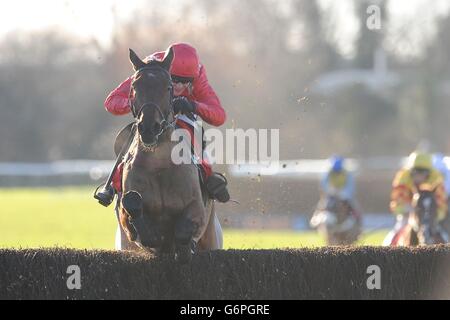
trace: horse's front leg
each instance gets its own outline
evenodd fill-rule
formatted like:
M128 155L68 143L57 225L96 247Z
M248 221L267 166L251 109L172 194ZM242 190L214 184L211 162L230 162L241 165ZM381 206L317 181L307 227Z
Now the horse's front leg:
M123 195L121 200L122 214L120 221L123 229L125 230L130 241L138 241L145 246L147 241L146 236L148 233L146 229L146 224L144 220L144 201L142 196L147 186L146 180L144 178L144 173L139 170L131 171L130 164L128 162L124 169L123 186Z
M201 236L204 231L206 223L206 211L201 200L199 201L194 201L187 207L176 221L174 230L175 250L175 259L182 263L185 263L190 261L197 241Z
M122 206L125 211L127 215L128 221L132 228L136 231L137 235L141 235L146 233L144 228L145 228L144 218L143 213L143 201L142 197L140 193L136 191L128 191L123 195L122 200ZM131 240L133 241L137 239L136 238Z
M124 209L121 204L121 194L120 199L117 201L115 210L118 221L118 226L116 232L115 246L116 250L137 250L140 248L132 241L135 241L137 237L137 234L133 227L129 224L128 220L127 215L124 211Z

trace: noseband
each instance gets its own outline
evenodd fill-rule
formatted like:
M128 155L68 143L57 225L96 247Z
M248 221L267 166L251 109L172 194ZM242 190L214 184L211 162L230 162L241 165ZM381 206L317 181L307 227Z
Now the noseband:
M131 96L129 98L132 112L136 122L138 122L140 117L142 113L145 108L155 108L162 118L163 119L159 124L161 129L155 136L155 142L149 147L155 147L158 143L159 137L169 128L173 128L176 120L170 121L168 119L169 115L173 112L173 87L171 81L169 81L170 84L168 89L170 94L169 95L169 112L166 114L163 113L159 105L153 102L147 102L143 104L137 109L135 103L131 98ZM141 68L137 70L133 77L134 79L142 72L147 70L151 70L158 69L162 70L170 76L169 72L163 68L157 65L147 66ZM131 95L131 89L129 94Z

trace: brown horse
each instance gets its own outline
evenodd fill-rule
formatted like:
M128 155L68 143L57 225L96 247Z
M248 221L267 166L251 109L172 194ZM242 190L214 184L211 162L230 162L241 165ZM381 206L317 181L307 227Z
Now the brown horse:
M357 240L361 232L361 219L355 216L352 206L346 201L334 196L326 196L321 199L313 216L311 219L310 225L318 230L325 238L328 245L349 245Z
M448 242L445 232L441 228L436 221L437 207L434 195L434 190L420 190L413 197L413 210L409 213L408 222L403 228L399 230L397 234L392 241L391 245L398 246L411 246L435 244L444 243Z
M124 163L121 200L116 207L121 230L121 248L130 250L142 248L158 253L173 253L178 260L185 262L189 260L195 248L202 250L220 249L222 245L222 235L220 225L215 215L214 204L200 183L198 168L193 164L174 164L171 157L173 147L180 142L171 140L176 119L172 107L172 85L169 70L173 57L172 48L168 51L162 61L152 61L145 63L130 48L130 60L135 71L132 87L135 97L132 109L135 119L134 139L131 144Z

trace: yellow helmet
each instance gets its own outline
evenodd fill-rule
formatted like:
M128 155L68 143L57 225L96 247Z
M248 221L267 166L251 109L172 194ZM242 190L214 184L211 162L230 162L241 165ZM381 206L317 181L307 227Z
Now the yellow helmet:
M433 166L432 155L427 153L419 152L413 152L409 157L407 163L407 168L410 169L423 169L432 170Z

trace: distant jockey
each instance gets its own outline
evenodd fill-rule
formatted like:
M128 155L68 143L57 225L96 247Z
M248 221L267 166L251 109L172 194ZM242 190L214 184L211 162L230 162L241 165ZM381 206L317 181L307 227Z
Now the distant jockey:
M330 159L331 166L329 171L323 178L321 182L321 187L322 193L328 196L335 196L350 203L353 201L354 195L354 181L353 176L350 172L346 170L344 165L345 159L339 156L335 156Z
M399 171L396 175L393 182L392 187L390 207L391 211L396 217L397 221L395 227L386 238L384 242L385 246L391 244L398 234L408 222L408 214L413 210L412 203L414 194L419 191L424 190L434 190L434 194L437 207L437 212L436 223L444 220L447 214L447 196L443 178L440 172L433 167L433 162L431 154L420 152L414 152L409 157L406 166Z
M330 160L330 169L322 179L321 182L321 191L323 196L328 197L335 197L346 202L349 207L351 216L359 223L362 219L360 210L359 209L354 198L355 184L353 174L345 168L345 159L340 156L333 156Z

